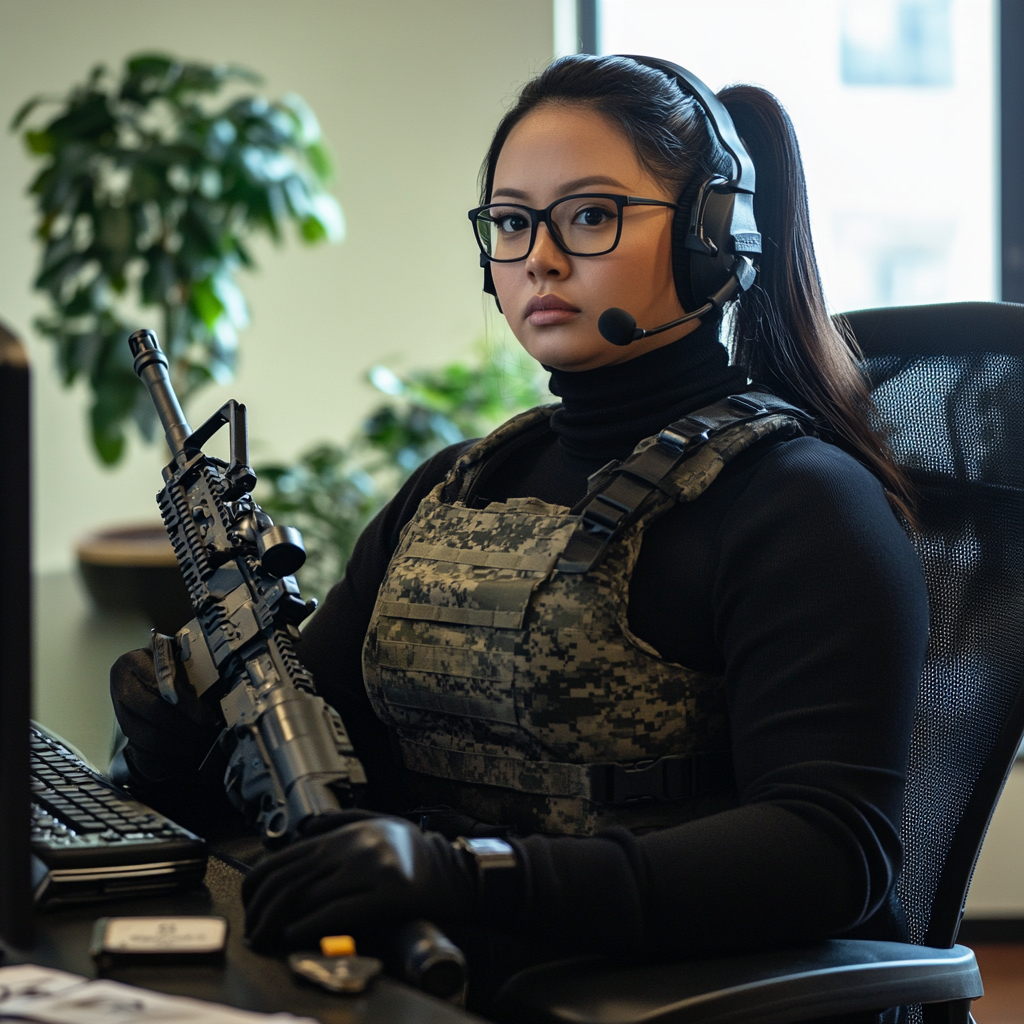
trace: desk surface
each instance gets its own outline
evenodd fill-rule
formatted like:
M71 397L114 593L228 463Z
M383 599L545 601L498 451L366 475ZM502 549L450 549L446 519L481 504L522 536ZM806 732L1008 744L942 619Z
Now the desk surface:
M34 950L13 952L2 963L29 962L94 978L96 969L88 952L94 920L100 916L172 914L217 914L229 919L229 936L226 962L220 966L126 967L109 972L106 976L118 981L174 995L188 996L264 1012L286 1011L315 1018L325 1024L455 1024L480 1019L384 976L376 978L367 992L357 996L333 995L295 979L282 960L253 953L243 942L243 913L240 894L242 874L211 856L203 889L159 897L54 910L37 914L37 941Z

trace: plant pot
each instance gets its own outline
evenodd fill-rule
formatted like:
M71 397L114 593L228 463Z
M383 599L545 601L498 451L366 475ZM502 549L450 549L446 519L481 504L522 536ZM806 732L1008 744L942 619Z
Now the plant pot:
M98 607L108 611L141 613L161 633L172 635L194 616L194 612L174 554L163 525L125 525L96 532L83 538L77 548L79 569L87 590Z

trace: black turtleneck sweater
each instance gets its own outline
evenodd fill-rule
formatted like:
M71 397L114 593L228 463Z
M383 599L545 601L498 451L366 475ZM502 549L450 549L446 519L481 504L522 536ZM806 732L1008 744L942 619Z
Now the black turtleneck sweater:
M775 945L846 932L895 939L901 931L890 891L902 858L898 832L914 698L926 641L927 607L920 567L874 476L837 447L811 437L757 444L735 459L698 501L676 506L648 528L630 587L629 626L668 660L726 677L740 807L638 838L618 829L594 838L527 837L516 841L520 861L518 894L494 924L553 943L549 950L642 950L680 954ZM620 365L578 373L552 371L551 390L563 400L547 435L507 460L481 488L490 500L528 495L571 507L584 495L588 476L673 420L747 386L743 372L732 368L711 324L680 341ZM456 445L425 463L364 532L342 579L303 632L300 655L316 676L319 690L341 712L371 780L370 807L407 812L400 768L385 727L373 715L362 684L361 649L376 595L402 528L466 445Z

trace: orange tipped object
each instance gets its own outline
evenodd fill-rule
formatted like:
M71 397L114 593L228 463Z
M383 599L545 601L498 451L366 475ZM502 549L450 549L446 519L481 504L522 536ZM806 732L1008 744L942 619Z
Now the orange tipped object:
M355 939L349 935L324 936L320 942L321 954L327 957L340 957L355 956L356 952Z

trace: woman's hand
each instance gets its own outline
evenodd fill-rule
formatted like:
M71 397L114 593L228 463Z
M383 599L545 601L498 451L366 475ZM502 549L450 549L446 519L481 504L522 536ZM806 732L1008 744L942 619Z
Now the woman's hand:
M377 817L343 826L325 834L303 840L262 859L243 884L247 933L253 947L265 949L281 943L290 947L316 948L322 936L363 932L405 920L425 918L445 924L469 920L474 911L477 885L474 866L440 834L423 831L400 818Z
M221 724L217 716L200 702L189 684L175 653L166 656L160 666L165 678L164 690L178 698L174 704L165 697L158 680L158 667L150 650L138 649L121 656L112 666L110 674L111 697L118 722L128 741L125 758L132 775L145 784L180 780L196 772L220 733Z

